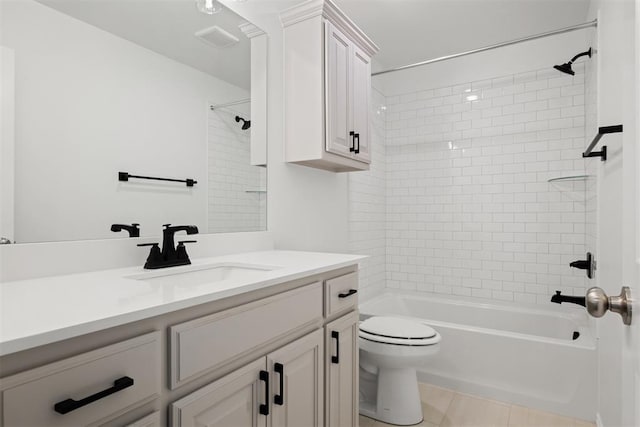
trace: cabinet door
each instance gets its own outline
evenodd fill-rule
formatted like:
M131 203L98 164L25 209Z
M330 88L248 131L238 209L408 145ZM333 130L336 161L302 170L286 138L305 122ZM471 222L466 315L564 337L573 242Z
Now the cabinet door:
M326 357L326 381L325 385L326 423L326 427L356 427L358 419L358 400L359 362L358 339L358 312L354 311L326 325L325 329Z
M369 56L353 44L352 49L352 85L353 125L353 129L355 133L355 158L366 163L370 163L371 159L371 154L370 115L371 81L371 60Z
M325 22L325 89L326 151L348 157L352 157L353 141L351 134L352 129L352 115L351 100L352 92L350 78L351 80L351 51L349 39L329 22Z
M323 330L318 330L274 352L267 356L267 365L270 371L272 404L271 427L318 427L323 426L323 387L324 383L323 368L324 363Z
M265 383L260 380L260 372L265 370L265 359L262 358L245 366L177 401L172 404L172 410L173 426L190 427L202 426L237 427L266 427L268 415L259 414L260 405L266 400Z

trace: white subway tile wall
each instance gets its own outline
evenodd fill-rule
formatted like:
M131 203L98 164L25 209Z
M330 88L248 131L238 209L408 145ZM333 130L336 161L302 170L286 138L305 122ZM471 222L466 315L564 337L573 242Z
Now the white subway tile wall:
M584 257L585 245L584 181L546 182L554 178L584 174L584 162L580 155L584 145L584 71L576 66L576 76L563 75L552 69L548 69L387 98L386 164L387 168L387 287L531 303L547 303L555 289L570 293L584 294L584 273L569 268L569 262Z
M386 173L385 158L385 127L386 105L384 96L374 89L372 93L372 164L369 171L353 173L349 173L349 212L350 252L371 256L361 264L360 277L361 298L365 299L380 292L385 288L386 240L386 220L385 177Z
M208 232L227 232L258 231L266 229L266 168L250 165L250 130L241 130L241 124L235 122L235 112L224 110L208 111Z
M379 236L385 235L386 263L370 262L363 267L363 284L380 282L380 271L386 270L385 287L518 302L547 304L554 290L583 295L586 283L584 272L570 269L569 262L585 257L585 181L580 179L549 183L550 179L584 174L585 109L584 68L579 64L573 77L548 69L412 93L386 97L386 128L383 150L374 140L374 167L367 175L351 174L351 197L352 251L380 255ZM378 228L384 211L378 200L386 199L385 228ZM379 168L380 157L384 158L384 171ZM376 104L383 102L378 94Z

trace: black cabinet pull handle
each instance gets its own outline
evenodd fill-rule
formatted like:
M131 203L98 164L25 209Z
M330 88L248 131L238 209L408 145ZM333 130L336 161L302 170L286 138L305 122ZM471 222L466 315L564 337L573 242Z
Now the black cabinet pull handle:
M354 138L355 133L354 131L350 131L349 134L351 137L350 153L355 151L355 136Z
M279 380L280 394L274 395L274 404L282 406L284 402L284 368L283 364L279 363L274 363L274 371L279 374Z
M336 355L331 358L332 363L337 364L339 364L339 353L340 355L339 348L339 332L337 331L332 331L331 333L331 337L336 340Z
M355 154L358 154L360 151L360 137L359 133L355 133L354 138L354 147L355 145L355 141L357 141L357 145L355 148Z
M259 413L262 415L269 415L269 372L261 370L259 374L259 379L265 382L265 403L259 405Z
M112 387L99 392L80 400L75 400L70 398L55 404L54 409L57 413L66 414L96 401L134 385L134 380L127 376L125 376L115 380Z
M348 292L344 293L339 293L338 296L340 298L346 298L357 293L358 291L355 289L350 289Z

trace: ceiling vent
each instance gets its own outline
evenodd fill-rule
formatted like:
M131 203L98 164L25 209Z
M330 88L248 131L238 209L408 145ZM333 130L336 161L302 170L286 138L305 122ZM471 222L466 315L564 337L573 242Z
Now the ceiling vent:
M216 25L199 31L195 33L195 36L208 44L212 45L218 48L225 48L237 44L240 40L236 37L230 33Z

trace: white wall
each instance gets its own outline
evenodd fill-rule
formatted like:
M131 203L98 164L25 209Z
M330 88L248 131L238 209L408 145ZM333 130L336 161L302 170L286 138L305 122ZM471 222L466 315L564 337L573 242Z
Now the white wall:
M246 91L162 56L30 0L3 2L2 43L16 51L16 241L31 242L117 237L109 229L111 223L142 223L142 235L158 235L163 223L192 223L207 231L207 122L208 102L220 103L248 97ZM134 174L196 179L199 183L194 187L141 181L117 182L117 171L124 171Z
M0 46L0 171L0 236L11 240L15 240L14 233L14 147L15 95L14 91L15 81L14 64L15 60L13 50Z
M618 295L622 285L631 285L635 313L639 305L637 301L638 287L636 241L638 222L638 173L636 161L638 146L638 63L639 47L637 38L638 24L637 4L632 1L608 1L593 0L589 14L590 18L598 18L597 48L595 78L588 81L588 91L597 92L596 103L597 114L588 116L590 122L589 127L623 124L624 133L603 136L599 146L607 145L608 159L605 163L590 159L589 169L598 175L596 202L597 217L595 251L597 267L594 284L604 289L608 295ZM618 314L608 313L596 322L598 334L598 421L601 426L637 426L640 420L636 414L640 397L640 331L636 317L631 327L623 325Z
M372 90L372 109L371 116L372 159L370 170L349 174L349 252L371 256L360 264L360 299L364 300L381 292L385 289L386 269L386 221L387 217L386 194L386 147L385 143L386 127L386 99L378 90Z
M585 39L586 35L596 30L590 29L584 29L517 44L436 63L403 71L395 72L378 76L373 79L374 86L379 87L387 96L449 86L462 83L490 79L500 76L511 75L546 68L556 64L561 64L569 60L576 54L587 49Z
M298 2L287 1L237 2L229 0L223 0L223 3L268 33L268 188L268 229L272 231L278 248L319 251L348 252L349 246L348 174L340 174L284 163L284 115L282 95L284 82L283 73L283 35L278 12Z
M243 250L251 250L252 244L257 250L265 246L260 239L252 237L263 234L274 241L278 248L344 252L348 252L348 176L344 174L335 174L304 167L285 164L283 144L283 105L282 101L283 77L283 36L278 12L295 3L289 0L261 2L236 2L223 0L224 4L266 32L268 36L268 65L267 76L268 106L268 225L269 233L248 233L224 235L231 239L247 237ZM0 280L9 280L24 276L29 277L51 274L63 274L70 271L88 271L97 266L90 264L80 270L76 258L57 257L53 254L70 251L65 243L38 245L16 245L12 247L0 247ZM92 257L101 257L100 268L113 268L119 266L140 264L143 259L133 259L129 256L131 243L127 238L112 241L77 242L72 244L78 252L89 251ZM25 263L13 268L17 260L30 258L36 263L47 260L47 266L35 271L25 270ZM193 254L202 257L206 251ZM219 102L234 100L230 97ZM2 273L2 268L9 273Z

